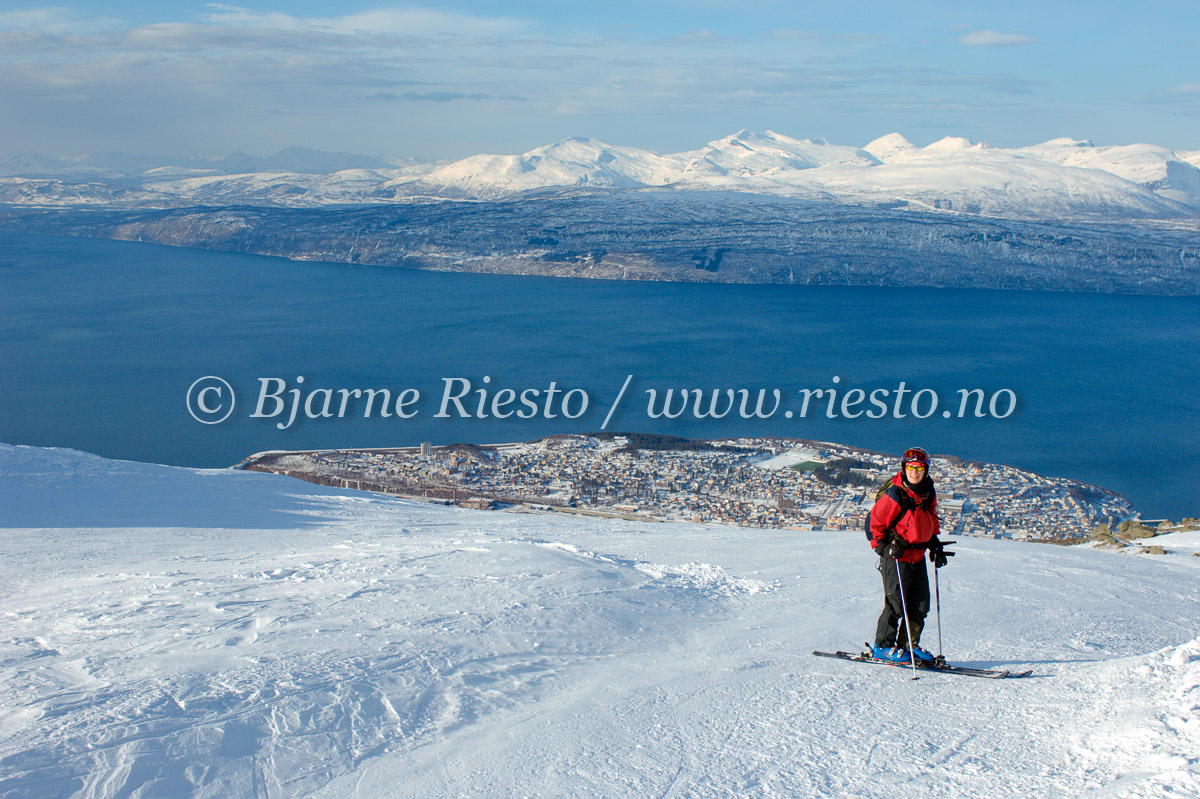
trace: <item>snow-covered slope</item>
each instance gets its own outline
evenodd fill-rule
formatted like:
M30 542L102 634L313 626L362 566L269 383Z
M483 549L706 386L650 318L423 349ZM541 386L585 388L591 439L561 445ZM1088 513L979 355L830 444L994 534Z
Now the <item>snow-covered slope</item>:
M618 147L587 138L570 138L551 145L537 148L521 155L476 155L434 169L420 176L421 183L437 190L451 190L470 197L489 198L550 186L612 188L630 188L670 183L677 169L672 158L629 147ZM406 175L384 186L390 188L403 185L408 177Z
M189 176L184 178L148 181L144 185L145 190L159 195L170 196L197 203L299 205L351 204L369 202L381 183L386 181L392 170L371 170L355 169L341 171L330 174L299 174L284 172L260 172L230 175Z
M482 198L496 198L534 189L557 187L632 188L658 187L762 193L863 204L910 203L914 208L1037 218L1048 214L1105 218L1194 216L1200 203L1200 170L1161 148L1138 144L1127 148L1089 148L1087 158L1059 140L1030 148L1004 150L950 136L919 149L897 133L882 137L861 148L834 145L822 140L796 140L771 131L760 133L744 130L694 151L665 155L583 139L571 139L518 156L475 156L413 176L400 171L384 187L388 193L423 192Z
M1170 217L1180 214L1182 196L1166 196L1151 187L1100 169L1058 165L1010 150L998 150L960 140L943 139L924 148L900 149L888 156L883 167L872 170L869 182L855 169L826 170L820 177L822 188L841 198L863 202L906 201L917 207L1026 218L1043 218L1053 211L1070 217ZM1200 183L1195 196L1200 200ZM1200 179L1200 170L1192 169Z
M1139 144L1120 146L1096 147L1089 141L1077 141L1069 139L1057 139L1015 151L1022 154L1027 153L1045 162L1067 166L1098 170L1111 174L1174 199L1189 201L1200 198L1200 170L1182 153L1177 153L1165 148L1147 144Z
M810 139L798 140L770 131L763 133L743 130L731 136L710 143L700 150L680 154L675 158L684 161L683 174L691 176L746 176L778 174L829 165L844 164L863 167L876 166L881 162L863 149L831 144L823 139Z
M572 138L516 156L477 155L422 173L418 181L403 170L386 188L396 188L411 184L435 190L451 190L467 196L489 198L546 187L641 188L695 183L704 187L706 179L770 177L827 165L876 166L880 161L859 148L833 145L823 140L796 140L771 131L761 133L745 130L708 144L699 150L663 155L629 147L620 147L585 138Z
M271 475L114 462L71 451L0 446L0 586L0 796L590 796L797 797L1195 796L1200 790L1200 629L1198 533L1161 539L1170 554L1158 556L966 539L940 578L944 648L960 663L1034 668L1033 679L1000 682L931 674L913 682L905 671L812 658L811 649L855 648L872 631L880 594L872 557L858 533L771 531L458 510L318 487ZM932 618L925 644L938 644Z

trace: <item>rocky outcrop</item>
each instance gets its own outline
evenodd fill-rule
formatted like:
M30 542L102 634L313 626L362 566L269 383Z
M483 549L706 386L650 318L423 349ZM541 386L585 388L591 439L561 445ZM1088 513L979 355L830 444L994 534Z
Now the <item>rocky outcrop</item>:
M1094 528L1089 537L1090 541L1102 548L1120 548L1124 546L1123 542L1117 540L1114 536L1108 524L1100 523Z
M1158 525L1157 532L1160 535L1168 533L1183 532L1200 531L1200 519L1189 517L1185 517L1178 523L1165 520Z
M1127 520L1122 522L1118 525L1117 530L1113 533L1114 537L1125 541L1154 537L1157 533L1157 529L1144 526L1140 520Z

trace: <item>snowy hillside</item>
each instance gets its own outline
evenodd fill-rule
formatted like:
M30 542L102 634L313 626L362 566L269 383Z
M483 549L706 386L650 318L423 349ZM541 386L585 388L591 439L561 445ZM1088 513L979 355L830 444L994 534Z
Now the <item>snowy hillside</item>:
M444 508L319 487L261 473L183 469L110 461L76 452L0 445L0 533L4 548L0 618L0 796L413 796L795 797L1196 796L1200 791L1200 594L1200 533L1164 536L1165 556L965 539L941 580L945 650L958 663L1033 668L1029 680L994 681L928 673L915 683L901 670L812 658L812 649L856 648L872 629L881 599L872 556L859 533L811 533L625 522ZM932 618L925 644L938 644Z
M1175 151L1149 144L1095 147L1090 141L1062 138L1031 146L1005 149L950 136L920 148L895 132L861 147L834 144L822 139L796 139L776 132L743 130L694 150L665 154L583 138L570 138L517 155L478 154L451 163L392 166L380 160L346 154L325 154L294 148L264 159L239 153L219 159L177 159L173 162L119 154L56 160L38 156L10 157L1 162L0 201L19 205L153 207L203 203L272 205L294 207L402 202L431 197L491 200L542 190L685 190L762 194L850 204L1031 219L1195 219L1200 212L1200 168L1195 151Z

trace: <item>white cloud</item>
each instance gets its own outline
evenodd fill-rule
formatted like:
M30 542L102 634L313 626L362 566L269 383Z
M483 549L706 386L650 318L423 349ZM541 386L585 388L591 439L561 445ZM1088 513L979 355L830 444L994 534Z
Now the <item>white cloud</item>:
M959 43L969 46L1014 46L1030 44L1034 41L1033 37L1020 34L1002 33L991 30L983 30L965 34L957 39Z
M730 44L742 41L741 39L721 36L708 29L701 29L688 33L675 36L662 40L661 43L675 45L710 44Z
M421 8L385 9L336 17L297 17L279 12L267 12L221 4L208 4L209 13L202 15L202 21L215 25L293 30L307 30L340 34L399 34L413 36L498 36L528 30L533 26L528 21L507 17L488 18Z
M110 18L81 18L71 9L59 6L50 6L39 8L14 10L0 13L0 31L32 31L56 35L93 33L110 30L120 27L121 21Z
M1200 94L1200 82L1193 82L1174 87L1170 90L1172 93L1181 94Z
M800 29L776 29L761 33L768 38L784 40L805 39L815 39L819 38L819 34L813 31Z
M180 151L278 150L291 144L367 152L395 152L439 156L492 150L514 140L526 149L549 137L577 134L603 137L624 125L670 131L701 126L723 136L722 128L787 126L790 120L817 119L808 135L833 135L825 119L857 120L886 115L894 128L925 115L963 120L976 113L1035 103L1042 86L1017 70L1011 74L975 74L947 65L922 64L923 52L896 48L892 35L803 29L805 25L749 26L736 39L725 29L696 20L666 48L659 29L639 35L607 37L593 29L563 30L551 20L459 13L405 5L372 12L291 11L298 6L274 5L281 12L214 3L188 19L152 22L87 33L51 33L46 30L0 30L0 119L24 118L17 150L51 146L76 150L168 147ZM67 23L70 14L50 9L20 19L43 28ZM1177 104L1195 94L1170 94ZM971 31L941 32L948 40ZM880 47L862 45L879 36Z

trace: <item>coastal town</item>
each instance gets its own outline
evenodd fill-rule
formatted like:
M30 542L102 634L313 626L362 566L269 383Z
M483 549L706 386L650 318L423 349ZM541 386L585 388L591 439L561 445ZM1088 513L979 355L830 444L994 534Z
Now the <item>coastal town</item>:
M244 461L240 468L283 474L326 485L377 492L483 510L574 513L666 522L688 521L750 527L807 530L861 530L878 491L896 470L895 457L832 443L775 438L744 438L703 441L638 434L559 435L524 443L395 448L260 453ZM1086 538L1099 523L1114 526L1138 517L1124 498L1112 492L1065 478L1046 477L1009 466L975 462L934 454L931 473L937 483L939 515L944 533L1024 540L1060 541Z

